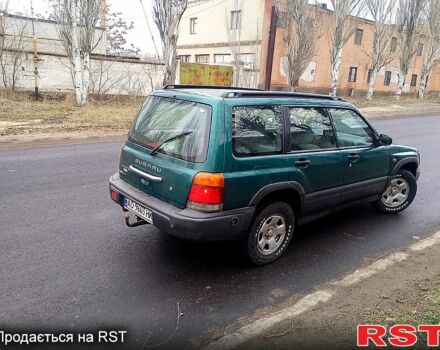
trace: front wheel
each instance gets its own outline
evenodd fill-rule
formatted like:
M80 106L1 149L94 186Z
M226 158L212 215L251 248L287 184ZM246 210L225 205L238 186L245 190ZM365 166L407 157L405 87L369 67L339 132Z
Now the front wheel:
M388 213L399 213L408 207L414 199L417 191L417 183L415 177L410 171L402 169L391 180L388 186L378 201L373 203L374 207L381 212Z
M292 209L286 202L275 202L267 205L259 211L255 218L244 244L246 254L252 263L256 265L262 265L267 264L276 260L283 254L291 240L294 231L295 219Z

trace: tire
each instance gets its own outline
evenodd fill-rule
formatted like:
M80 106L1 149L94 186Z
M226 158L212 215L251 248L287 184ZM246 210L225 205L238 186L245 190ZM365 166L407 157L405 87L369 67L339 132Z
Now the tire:
M406 209L411 204L415 197L417 190L417 183L415 177L409 170L401 169L392 179L379 200L373 203L373 205L379 212L392 214L396 214Z
M247 256L252 264L260 266L270 263L278 259L284 253L290 242L295 228L295 218L291 207L286 202L273 202L263 207L256 215L248 235L244 241L244 249Z

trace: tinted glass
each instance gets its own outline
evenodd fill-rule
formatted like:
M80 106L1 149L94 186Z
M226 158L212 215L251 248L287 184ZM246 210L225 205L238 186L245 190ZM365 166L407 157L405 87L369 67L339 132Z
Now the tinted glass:
M193 162L203 162L206 158L209 136L211 116L211 107L207 105L193 102L154 96L150 96L143 106L129 133L129 139L132 141L152 149L171 137L187 133L188 134L164 144L158 151L174 157Z
M282 142L283 126L280 109L279 107L265 107L241 106L233 108L233 134L232 134L234 153L241 156L263 154L278 153L282 151Z
M334 122L338 140L340 146L345 147L371 145L374 139L374 132L362 118L362 117L352 110L344 109L329 109Z
M299 150L304 150L327 149L336 147L334 132L329 118L325 113L323 109L309 108L289 108L290 124L291 147L292 151Z

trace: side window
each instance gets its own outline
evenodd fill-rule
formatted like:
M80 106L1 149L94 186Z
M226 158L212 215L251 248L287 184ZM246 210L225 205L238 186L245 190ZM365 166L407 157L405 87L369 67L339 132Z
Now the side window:
M339 144L341 147L362 146L371 145L374 140L374 132L364 120L354 111L346 109L329 109L334 122Z
M323 109L313 108L289 108L290 128L290 133L291 147L292 151L301 150L310 150L335 148L336 144L333 129L330 121Z
M234 153L240 156L249 156L263 154L280 153L282 149L283 121L282 123L281 111L279 107L240 106L233 108L232 121L232 137Z

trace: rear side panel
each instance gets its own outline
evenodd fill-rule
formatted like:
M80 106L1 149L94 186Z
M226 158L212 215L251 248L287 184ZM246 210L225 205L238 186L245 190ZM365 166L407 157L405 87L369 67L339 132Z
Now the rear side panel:
M146 193L175 206L181 208L185 207L187 198L192 181L195 174L201 171L208 172L222 172L224 160L224 130L223 105L221 100L214 100L209 103L212 108L212 116L207 154L206 159L203 163L196 163L187 161L164 154L158 152L151 156L151 149L128 140L123 145L121 152L119 171L121 179L141 190ZM151 181L140 175L137 172L130 170L130 166L147 174L161 179L161 181ZM197 101L198 98L189 98L195 102L199 102L207 103L206 100L202 101Z
M289 179L289 174L290 170L285 156L281 154L249 156L237 156L233 154L232 131L233 127L232 122L232 115L234 106L246 106L244 99L234 102L228 100L225 104L225 123L226 127L225 131L227 139L225 147L225 180L224 209L227 210L248 206L254 195L263 187L268 184L286 181ZM246 104L249 106L264 106L271 107L271 101L268 99L262 99L258 100L252 99Z

